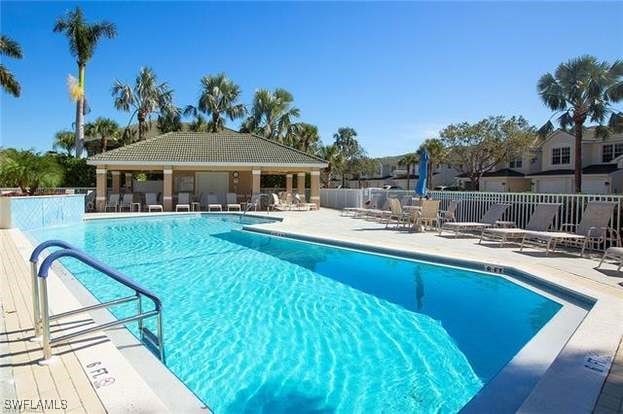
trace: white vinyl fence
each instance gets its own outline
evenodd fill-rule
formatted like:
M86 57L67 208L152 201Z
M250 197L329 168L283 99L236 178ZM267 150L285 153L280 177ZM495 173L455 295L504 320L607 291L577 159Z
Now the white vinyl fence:
M543 203L558 203L562 205L554 224L554 229L560 229L562 224L578 224L588 201L607 201L615 204L610 222L611 227L618 230L622 227L621 216L623 205L623 195L558 194L532 193L432 191L428 193L432 199L441 200L441 209L445 210L452 199L458 201L457 221L479 221L489 207L497 203L504 203L510 205L502 220L513 221L518 227L525 227L536 205ZM387 198L398 198L407 203L415 196L414 191L371 189L321 189L321 206L331 208L341 209L347 207L361 207L366 200L372 200L374 206L381 208L385 205Z
M362 207L364 192L360 189L320 189L320 205L324 207L337 209L341 209L349 207Z

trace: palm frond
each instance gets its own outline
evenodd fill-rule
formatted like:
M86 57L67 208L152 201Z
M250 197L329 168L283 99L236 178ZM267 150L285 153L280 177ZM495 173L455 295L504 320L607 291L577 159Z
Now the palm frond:
M19 83L12 73L7 69L4 65L0 64L0 84L5 91L10 94L16 97L19 97L21 93L21 87Z
M0 54L5 56L17 59L21 59L23 57L22 50L19 44L14 40L4 35L0 35Z

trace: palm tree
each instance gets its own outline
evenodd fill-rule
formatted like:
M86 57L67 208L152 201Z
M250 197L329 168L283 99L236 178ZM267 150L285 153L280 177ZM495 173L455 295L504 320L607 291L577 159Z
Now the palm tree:
M159 115L157 119L157 127L159 132L162 133L181 131L183 128L181 117L182 113L181 109L178 108L175 113L168 113Z
M311 153L316 152L318 143L319 143L320 139L318 128L314 125L303 122L292 124L286 140L287 144L304 152L309 152Z
M148 129L151 124L151 114L158 114L162 115L167 114L178 113L179 109L173 104L173 91L166 82L158 83L158 79L152 69L145 67L140 69L133 87L118 80L113 84L112 93L114 100L114 106L119 110L131 113L130 119L128 125L132 122L134 116L137 116L139 126L138 131L139 141L143 139L144 134Z
M427 172L427 184L430 190L432 188L432 177L434 168L438 166L446 160L447 156L447 150L443 143L440 139L432 138L431 139L427 139L419 146L418 152L427 151L429 155L429 160Z
M241 94L240 88L223 73L220 74L204 76L201 80L201 94L195 112L195 116L197 110L208 115L210 119L207 124L208 132L217 132L223 129L225 124L224 116L228 117L232 121L242 117L246 112L244 105L237 103Z
M260 89L255 92L250 116L244 122L241 129L244 132L252 132L277 141L282 142L293 123L293 119L300 117L300 110L293 106L293 95L283 88L278 88L271 92L265 89Z
M21 92L21 86L14 76L4 65L0 63L0 83L6 92L16 97L19 97ZM0 56L5 56L17 59L22 59L23 55L20 45L15 41L4 35L0 35Z
M351 170L354 163L358 158L365 156L365 152L358 142L357 139L357 134L356 130L350 127L341 127L333 136L335 143L344 159L345 167L342 172L342 186L344 186L346 173Z
M406 187L407 185L407 190L410 190L410 183L411 167L419 161L419 155L415 153L409 153L405 155L397 162L401 166L405 166L407 170L407 180Z
M120 136L120 128L117 122L109 118L99 117L94 122L86 124L85 127L86 134L91 137L99 138L100 142L100 152L106 152L109 140L117 140Z
M344 165L344 159L341 153L339 148L334 144L321 147L318 152L318 156L326 161L328 165L324 170L324 176L325 186L328 188L329 187L334 173L341 173L343 169Z
M72 11L68 11L64 17L58 18L52 31L59 33L64 33L69 41L69 47L71 55L77 59L78 71L78 78L77 89L75 90L76 108L75 134L76 136L76 154L79 158L82 154L84 143L84 118L86 106L85 105L85 71L87 62L91 59L93 55L98 42L102 38L106 38L110 39L116 37L116 28L114 24L109 22L104 21L92 24L87 22L81 9L78 7Z
M192 105L189 105L184 109L183 114L185 116L193 116L194 120L189 124L189 130L195 132L208 132L208 124L205 119L201 114L196 107Z
M575 144L575 193L581 193L582 165L582 142L584 123L588 121L602 124L608 113L612 113L611 123L617 115L610 105L623 99L623 60L618 60L611 64L605 61L599 61L593 56L585 55L571 60L558 66L554 74L548 73L540 78L537 86L538 92L546 106L557 113L562 113L558 118L561 128L566 129L570 126L574 126ZM541 131L554 128L549 120L545 127Z
M0 185L11 187L15 186L19 187L21 191L30 195L34 195L39 187L55 187L61 184L64 176L63 170L53 155L49 154L42 155L31 150L19 150L11 148L0 151Z
M75 132L68 130L60 130L55 135L53 146L54 149L61 149L65 151L69 157L71 156L71 152L75 150Z

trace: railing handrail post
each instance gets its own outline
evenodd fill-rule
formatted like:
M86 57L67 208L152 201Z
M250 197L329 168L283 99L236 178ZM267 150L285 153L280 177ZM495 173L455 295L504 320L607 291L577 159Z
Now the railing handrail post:
M42 316L41 321L43 337L43 363L48 363L52 357L51 344L63 340L91 332L98 328L107 328L115 325L132 321L140 321L141 326L143 318L157 316L158 343L159 357L164 363L162 316L162 302L155 294L128 278L120 272L93 258L84 252L69 245L70 248L59 250L52 253L45 258L38 269L36 281L39 286L41 307L39 311ZM47 292L47 277L53 263L63 257L71 257L76 259L116 281L133 290L139 301L139 313L135 316L120 320L115 323L110 322L54 339L50 338L50 325L49 302ZM140 295L150 298L154 305L154 310L143 313L140 307ZM31 255L32 268L36 270L37 255L43 250L39 249ZM94 307L87 307L62 314L61 317L76 313L85 312ZM117 300L98 305L100 308L120 301ZM47 243L43 248L58 244Z
M35 247L29 259L31 266L31 282L33 291L32 295L34 330L34 339L35 339L42 335L42 322L41 308L42 308L39 284L37 276L38 271L37 267L40 254L46 249L50 247L60 247L66 249L76 249L73 245L61 240L49 240L41 243Z

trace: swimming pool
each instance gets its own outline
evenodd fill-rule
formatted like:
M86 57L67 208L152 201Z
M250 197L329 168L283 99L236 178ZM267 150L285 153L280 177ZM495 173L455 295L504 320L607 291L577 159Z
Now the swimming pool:
M70 227L54 227L28 232L36 241L58 238L74 244L122 271L160 296L164 304L164 325L167 366L216 413L261 412L457 412L561 309L561 305L503 278L479 272L240 231L243 224L255 223L256 219L224 215L192 215L87 221ZM70 259L62 263L101 301L129 293L123 287ZM136 310L119 306L116 316Z

